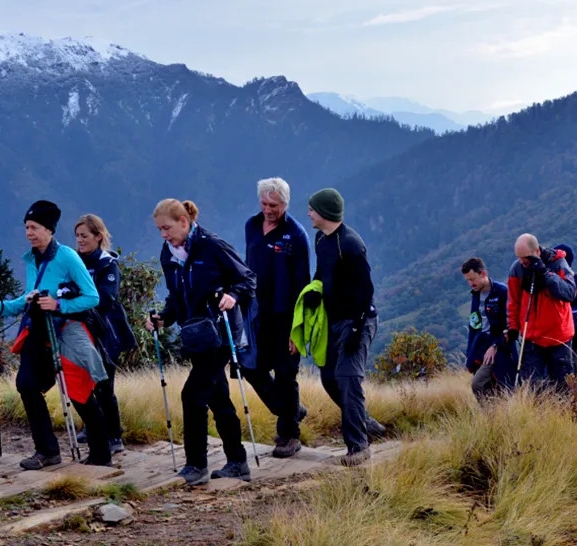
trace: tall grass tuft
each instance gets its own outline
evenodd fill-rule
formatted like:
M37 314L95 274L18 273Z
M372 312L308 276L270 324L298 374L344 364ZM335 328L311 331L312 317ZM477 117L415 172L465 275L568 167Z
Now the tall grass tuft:
M85 498L91 496L91 491L89 483L86 479L76 476L63 476L55 479L47 484L42 491L48 498L56 500L76 500Z
M341 472L336 480L332 474L326 476L319 487L301 496L301 500L286 506L278 505L267 519L245 523L243 545L296 544L302 545L343 544L423 545L428 544L491 546L499 544L548 545L567 545L577 543L577 529L573 515L577 509L577 428L569 401L550 395L537 397L527 389L522 389L513 396L495 399L482 407L465 405L460 412L446 411L443 416L425 421L419 431L413 433L396 460L384 462L368 469Z

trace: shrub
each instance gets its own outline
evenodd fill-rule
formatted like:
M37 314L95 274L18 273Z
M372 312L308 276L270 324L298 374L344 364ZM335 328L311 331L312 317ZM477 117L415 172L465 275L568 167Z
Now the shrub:
M156 298L156 289L163 274L155 260L145 261L138 261L134 253L130 253L119 262L122 282L120 287L119 298L125 309L130 324L136 337L137 347L132 351L122 355L121 362L127 369L136 369L156 361L156 356L153 338L145 327L145 320L151 308L159 309L160 305ZM173 360L172 354L175 350L174 344L171 338L172 331L164 328L160 335L161 355L165 362Z
M373 375L379 381L413 379L428 379L447 367L447 360L437 338L428 332L418 331L412 327L404 331L394 333L390 343L380 355L376 356Z

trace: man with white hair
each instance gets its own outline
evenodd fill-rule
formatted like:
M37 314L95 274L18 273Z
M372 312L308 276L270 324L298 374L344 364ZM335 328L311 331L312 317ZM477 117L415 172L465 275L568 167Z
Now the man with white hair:
M576 288L574 275L565 258L565 251L541 247L533 234L525 233L517 238L514 248L517 259L511 266L508 282L508 338L512 343L526 328L520 375L521 380L527 379L537 386L541 386L544 382L553 384L558 390L566 389L565 379L566 375L573 372L571 349L570 345L574 332L574 327L570 302L574 301Z
M302 289L310 282L309 245L308 237L302 225L287 212L290 199L290 188L287 182L280 177L260 180L257 184L257 191L261 212L249 218L245 225L246 247L246 264L257 276L257 287L256 291L259 310L257 338L257 369L244 369L243 373L268 409L278 417L276 443L272 455L279 458L290 457L301 449L299 422L306 416L306 408L300 404L298 384L296 378L298 373L300 356L289 351L289 341L295 304Z

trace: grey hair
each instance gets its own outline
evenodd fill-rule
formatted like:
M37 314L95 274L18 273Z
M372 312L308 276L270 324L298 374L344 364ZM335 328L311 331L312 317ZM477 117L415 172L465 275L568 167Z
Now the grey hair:
M282 203L288 206L290 199L290 186L285 180L279 177L274 177L272 178L262 179L257 182L257 194L259 199L265 196L267 196L274 192L278 195Z

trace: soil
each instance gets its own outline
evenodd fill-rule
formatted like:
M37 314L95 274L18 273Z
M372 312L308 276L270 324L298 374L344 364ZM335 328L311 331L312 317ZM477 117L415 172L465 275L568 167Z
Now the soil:
M164 545L225 546L237 543L242 536L242 523L247 519L264 520L279 502L288 503L297 500L299 490L314 482L314 478L300 475L297 486L293 478L261 480L234 491L208 491L205 486L193 488L185 487L149 494L145 499L125 502L133 511L133 518L128 523L116 525L103 524L92 510L88 510L80 518L72 516L61 528L43 530L15 537L0 537L0 546L77 545L129 545L133 546ZM50 499L41 494L36 493L21 504L0 504L0 525L42 509L58 506L66 503ZM21 428L4 426L0 428L3 452L28 454L33 452L33 446L28 430ZM66 442L65 438L60 438L61 444ZM140 446L129 446L131 450Z

